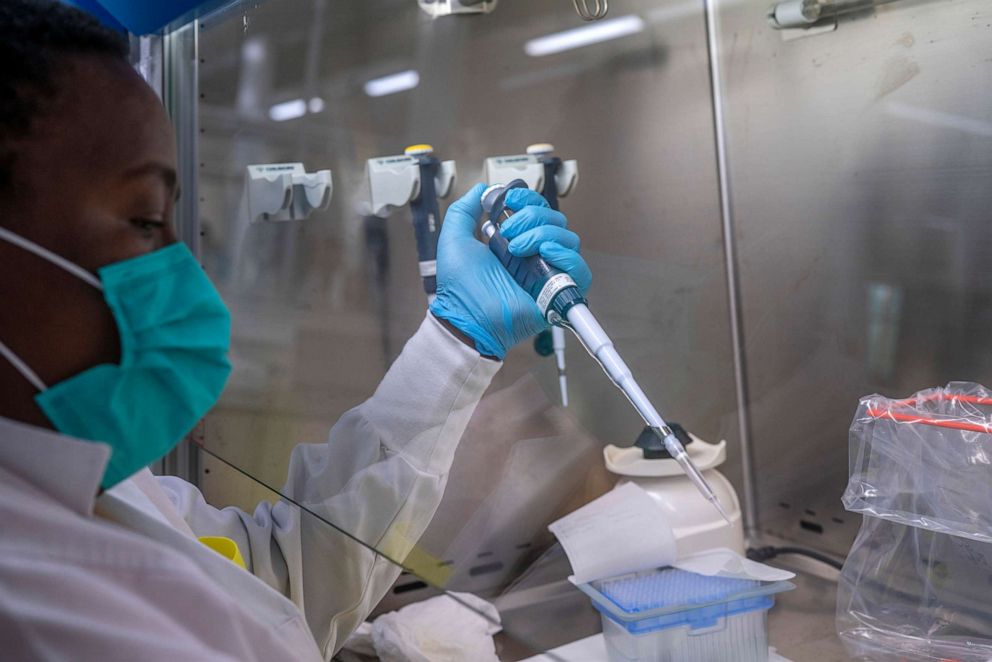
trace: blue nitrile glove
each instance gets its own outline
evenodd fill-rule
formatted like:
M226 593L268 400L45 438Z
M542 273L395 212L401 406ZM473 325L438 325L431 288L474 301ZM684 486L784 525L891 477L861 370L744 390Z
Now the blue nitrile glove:
M437 295L429 309L435 316L448 322L474 341L479 354L503 359L509 348L549 327L534 301L511 277L486 244L476 239L476 229L483 213L480 197L486 186L479 184L448 208L438 242L437 271ZM584 294L591 283L591 272L579 252L580 241L576 234L566 229L567 221L561 213L550 209L541 194L525 189L513 189L507 193L506 206L517 212L502 225L501 234L509 240L510 253L519 257L540 253L549 264L569 274Z

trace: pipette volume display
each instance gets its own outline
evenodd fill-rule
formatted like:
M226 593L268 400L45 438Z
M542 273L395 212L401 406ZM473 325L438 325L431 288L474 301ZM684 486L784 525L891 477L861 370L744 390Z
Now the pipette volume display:
M700 492L720 513L724 520L731 521L716 495L672 431L641 389L610 339L588 307L584 298L572 279L566 274L552 267L538 255L519 259L509 253L506 239L499 234L499 226L514 213L504 206L505 192L515 188L525 188L526 184L521 180L514 180L507 185L492 185L483 192L482 205L489 217L483 224L482 230L489 242L490 248L520 286L533 297L549 323L570 328L588 352L600 365L614 384L622 391L648 426L652 427L660 437L671 455Z

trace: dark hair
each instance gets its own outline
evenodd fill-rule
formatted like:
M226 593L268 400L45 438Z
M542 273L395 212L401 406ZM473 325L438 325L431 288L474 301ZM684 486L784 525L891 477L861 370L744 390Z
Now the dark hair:
M17 154L13 143L29 135L33 118L42 111L45 102L54 99L58 92L56 82L60 61L63 57L79 54L99 55L128 60L129 46L125 36L106 28L95 19L80 10L49 0L0 0L0 193L10 186Z

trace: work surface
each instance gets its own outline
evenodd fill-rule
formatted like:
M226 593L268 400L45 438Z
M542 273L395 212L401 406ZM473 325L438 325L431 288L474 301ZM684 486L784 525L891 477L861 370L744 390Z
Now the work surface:
M836 582L801 572L792 580L796 585L796 590L778 596L777 604L769 617L769 641L781 655L795 662L845 662L850 659L846 654L836 634L835 619Z

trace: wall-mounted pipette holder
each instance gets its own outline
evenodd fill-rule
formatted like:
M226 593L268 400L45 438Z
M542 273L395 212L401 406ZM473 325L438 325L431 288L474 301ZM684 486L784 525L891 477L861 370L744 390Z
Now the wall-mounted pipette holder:
M330 204L333 191L332 175L330 170L322 170L312 173L307 173L302 163L255 164L247 167L245 189L250 222L275 221L280 222L306 219L315 209L326 209Z
M540 192L545 189L545 165L536 154L524 154L522 155L500 156L487 158L485 162L486 178L490 184L499 183L506 183L515 179L522 179L530 189ZM578 171L577 160L563 160L555 176L558 197L565 197L571 192L578 180Z
M369 159L366 165L366 176L372 213L377 216L386 217L394 210L407 204L419 196L421 187L419 160L415 156L405 155L392 156ZM434 180L436 196L445 199L452 191L456 178L456 163L450 160L441 162Z

